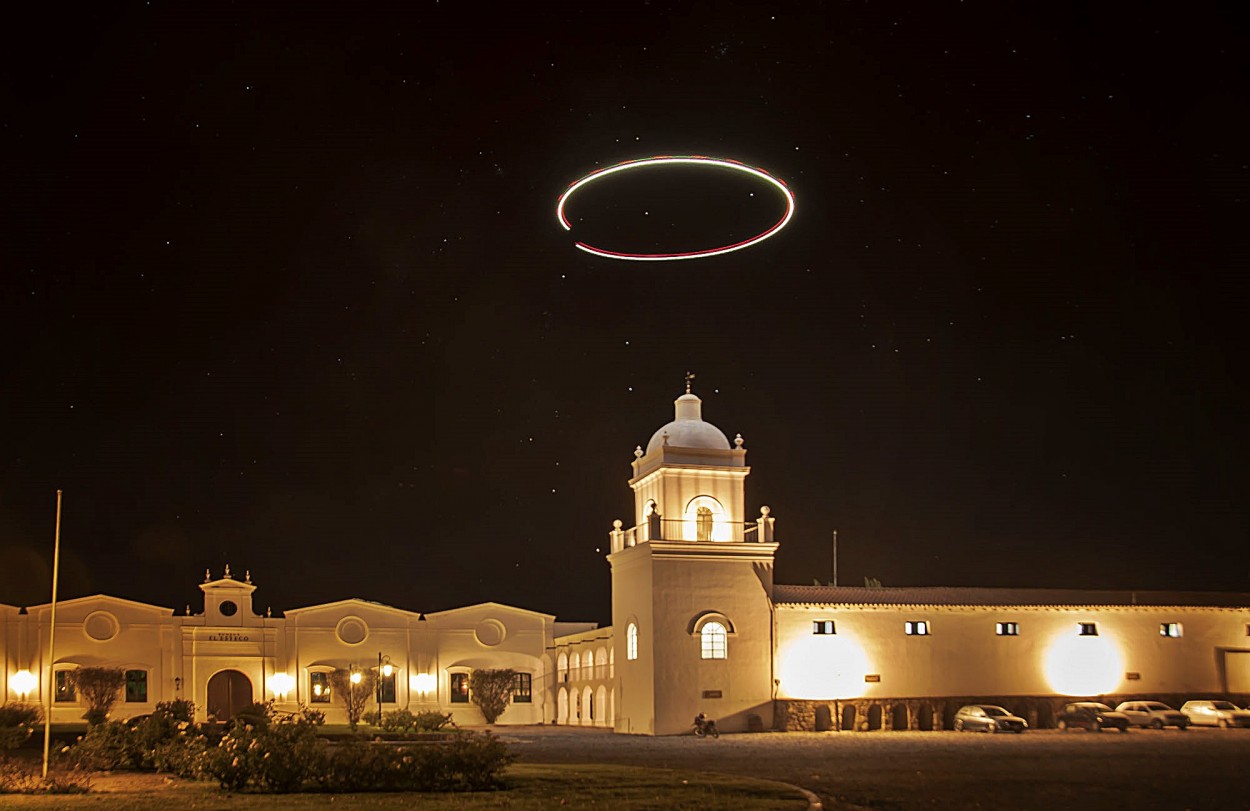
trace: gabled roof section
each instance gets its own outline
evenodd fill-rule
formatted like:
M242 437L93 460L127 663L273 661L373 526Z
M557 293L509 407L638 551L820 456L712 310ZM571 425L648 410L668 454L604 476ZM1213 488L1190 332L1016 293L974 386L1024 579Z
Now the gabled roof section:
M844 587L775 585L773 596L774 604L839 605L954 606L1071 606L1075 607L1152 606L1250 608L1250 593L1222 592L1146 591L1056 589L1018 589L959 587Z
M502 609L509 612L529 614L554 621L556 616L527 609L494 602L485 602L424 614L428 618L441 617L463 612L486 609Z
M421 617L420 613L358 598L348 598L342 600L290 609L283 611L284 617L294 617L300 614L339 608L353 607L385 612L415 618Z
M174 609L136 601L105 594L97 594L83 597L56 601L58 608L67 607L72 607L94 602L102 602L114 605L151 610L164 613L173 616ZM48 602L27 607L28 612L44 609L50 609L52 603Z

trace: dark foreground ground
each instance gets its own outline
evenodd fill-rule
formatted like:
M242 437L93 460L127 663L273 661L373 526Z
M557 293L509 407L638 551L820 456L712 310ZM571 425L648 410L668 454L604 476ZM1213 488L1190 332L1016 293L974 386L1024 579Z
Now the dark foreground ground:
M1090 733L1082 732L1032 731L1019 736L936 732L810 733L727 735L713 741L686 736L662 738L616 735L599 730L562 727L495 728L513 747L522 762L591 762L716 771L783 781L807 788L820 796L828 808L920 809L1012 808L1051 811L1058 809L1250 809L1250 730L1208 729Z

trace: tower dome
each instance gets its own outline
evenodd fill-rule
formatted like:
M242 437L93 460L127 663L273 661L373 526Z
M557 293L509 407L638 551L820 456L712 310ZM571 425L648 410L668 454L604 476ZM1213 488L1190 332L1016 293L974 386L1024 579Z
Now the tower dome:
M701 416L701 399L688 390L675 400L675 419L663 426L653 434L646 447L647 455L665 445L677 447L725 450L730 449L730 444L725 434L717 427L703 420Z

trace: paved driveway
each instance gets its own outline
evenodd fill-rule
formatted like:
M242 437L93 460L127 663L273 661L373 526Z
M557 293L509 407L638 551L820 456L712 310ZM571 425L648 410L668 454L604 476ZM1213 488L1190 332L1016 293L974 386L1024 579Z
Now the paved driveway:
M1250 809L1250 730L1206 729L1091 733L1081 732L1033 731L1020 735L961 734L952 732L782 733L726 735L717 740L676 737L652 738L612 734L601 730L564 727L495 727L524 762L601 762L699 770L703 769L768 778L804 786L820 795L828 808L917 809L957 809L999 807L1051 811L1058 809Z

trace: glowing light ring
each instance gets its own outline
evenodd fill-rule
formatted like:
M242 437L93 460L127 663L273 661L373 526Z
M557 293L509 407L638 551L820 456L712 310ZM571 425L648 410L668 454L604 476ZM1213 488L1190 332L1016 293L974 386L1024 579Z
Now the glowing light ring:
M795 197L784 182L760 169L748 166L738 161L701 156L657 156L649 158L627 161L592 173L574 182L559 198L556 211L558 219L566 231L571 231L572 227L565 214L565 205L574 192L591 182L622 171L658 165L708 165L740 171L770 183L782 193L787 202L786 211L778 222L760 234L745 240L717 248L679 253L649 254L617 252L595 247L582 242L575 242L576 247L588 253L606 258L639 261L669 261L710 257L743 249L759 243L780 231L792 218L795 208Z

